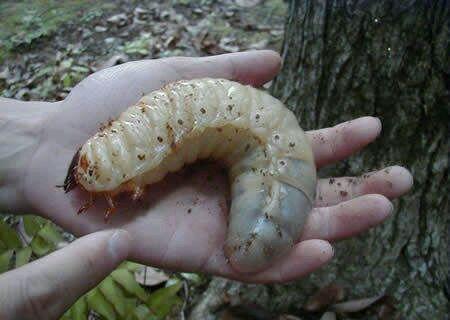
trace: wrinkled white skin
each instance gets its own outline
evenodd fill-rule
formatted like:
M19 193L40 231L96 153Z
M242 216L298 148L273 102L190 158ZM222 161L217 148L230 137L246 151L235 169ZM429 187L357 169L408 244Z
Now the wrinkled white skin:
M229 168L229 175L232 187L232 200L225 251L233 268L241 272L255 272L266 268L287 252L299 238L307 216L311 210L316 186L316 171L310 146L294 115L279 101L263 91L231 81L219 79L198 79L187 81L179 81L168 85L143 97L137 104L127 109L120 117L90 139L81 147L75 180L91 193L102 192L112 195L126 191L139 192L143 186L160 181L167 173L179 170L183 165L207 158L219 160Z

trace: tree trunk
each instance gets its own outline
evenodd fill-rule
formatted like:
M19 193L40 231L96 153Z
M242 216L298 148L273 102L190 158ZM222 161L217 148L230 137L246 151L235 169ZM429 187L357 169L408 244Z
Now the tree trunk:
M383 132L380 138L364 152L356 157L320 172L320 176L337 175L352 175L394 164L402 164L412 171L415 181L413 191L395 202L395 214L385 223L361 237L341 242L336 247L336 257L328 266L306 278L288 285L250 286L220 279L212 280L202 300L193 311L192 318L204 319L217 318L216 310L227 303L256 304L277 313L288 312L310 319L316 318L302 310L304 303L318 288L335 281L347 288L348 298L361 298L383 293L393 296L396 301L396 311L401 319L444 319L447 313L448 293L445 289L448 272L448 229L449 225L447 177L448 173L448 98L446 88L448 77L448 31L449 6L447 1L408 1L328 0L314 1L300 0L291 2L286 26L283 52L284 64L280 75L273 85L273 93L291 107L304 129L312 129L329 126L363 115L373 115L382 118Z

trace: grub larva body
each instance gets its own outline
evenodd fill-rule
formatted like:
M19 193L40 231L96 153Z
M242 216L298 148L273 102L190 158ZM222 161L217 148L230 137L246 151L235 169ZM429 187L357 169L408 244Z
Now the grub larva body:
M294 114L279 101L264 91L228 80L207 78L174 82L141 98L138 103L130 107L115 121L89 139L79 150L76 164L73 170L73 177L77 184L90 193L103 193L110 197L122 192L134 192L138 197L144 186L160 181L167 173L176 171L186 164L207 158L219 160L228 167L232 197L227 238L224 247L225 253L234 269L243 272L250 272L263 269L288 252L299 238L307 216L312 208L316 185L316 170L310 145Z

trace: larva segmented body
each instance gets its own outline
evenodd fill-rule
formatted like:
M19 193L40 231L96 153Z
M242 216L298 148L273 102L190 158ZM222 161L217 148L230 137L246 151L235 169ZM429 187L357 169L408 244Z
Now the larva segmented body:
M199 159L210 158L222 161L229 169L229 176L232 188L232 200L227 238L224 248L233 268L242 272L251 272L261 270L286 253L299 238L306 218L312 207L316 184L316 172L311 148L293 113L278 100L263 91L228 80L207 78L172 83L143 97L136 105L130 107L115 121L87 141L79 151L73 175L77 184L91 193L103 193L110 196L127 191L139 195L144 186L161 180L165 175Z

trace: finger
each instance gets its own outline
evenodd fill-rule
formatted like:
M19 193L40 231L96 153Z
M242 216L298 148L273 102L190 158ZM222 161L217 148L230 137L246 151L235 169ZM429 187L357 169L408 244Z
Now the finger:
M177 73L180 79L191 79L205 77L220 78L224 78L255 86L260 86L273 79L280 69L281 61L279 54L274 51L268 50L263 50L259 51L253 51L241 52L198 58L174 57L159 60Z
M323 239L329 241L333 241L346 238L357 235L379 224L387 218L393 210L393 205L387 198L381 195L373 194L362 196L339 204L334 206L321 208L315 208L309 216L305 225L301 240L314 239Z
M333 205L367 194L380 194L392 199L400 196L407 192L411 189L413 182L412 176L408 170L400 166L392 166L379 171L368 173L358 177L347 177L320 179L317 184L316 201L315 206L320 207Z
M327 241L319 240L308 240L299 243L295 246L290 254L283 260L266 270L260 273L254 275L238 276L236 280L253 283L277 283L286 282L301 278L321 267L332 259L333 255L333 248Z
M142 96L160 88L170 82L182 79L189 79L205 77L225 78L257 86L261 85L275 77L280 67L281 59L276 52L268 50L240 52L200 58L179 57L160 59L133 61L99 71L91 75L75 87L64 101L77 106L76 110L71 110L72 116L66 112L66 116L74 119L73 128L78 128L80 124L76 121L80 114L91 114L94 116L86 118L80 131L90 134L103 122L116 118L122 111L139 100ZM72 127L69 123L67 127Z
M343 159L355 153L374 140L381 133L381 123L379 119L374 117L364 117L345 122L337 125L333 127L307 132L307 135L311 143L317 167L324 166Z
M160 59L133 61L98 71L90 76L73 89L67 99L74 99L78 93L83 97L88 90L94 95L107 95L110 101L118 100L118 105L125 106L135 102L143 95L160 88L169 82L184 79L190 79L206 77L219 78L224 78L255 86L259 86L271 80L279 71L281 59L277 52L269 50L241 52L205 57L175 57Z
M83 237L64 248L20 268L6 273L0 276L0 319L17 316L22 319L58 319L61 314L83 294L92 288L107 276L121 262L127 258L129 247L130 238L127 231L103 231Z

